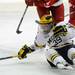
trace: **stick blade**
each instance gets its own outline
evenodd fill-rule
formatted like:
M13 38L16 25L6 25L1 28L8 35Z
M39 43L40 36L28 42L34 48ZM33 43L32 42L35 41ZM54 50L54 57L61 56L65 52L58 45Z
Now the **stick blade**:
M22 31L17 30L16 33L18 34L22 33Z

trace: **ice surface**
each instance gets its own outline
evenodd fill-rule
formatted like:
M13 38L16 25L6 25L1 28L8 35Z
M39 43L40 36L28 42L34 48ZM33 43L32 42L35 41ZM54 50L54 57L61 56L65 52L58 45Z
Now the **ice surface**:
M23 47L21 46L25 44L25 43L29 45L33 43L34 41L35 36L37 32L37 25L34 20L38 19L36 10L34 9L36 8L30 8L30 6L25 16L21 26L20 30L23 31L22 33L18 35L17 33L16 35L16 30L22 15L24 11L24 5L22 9L21 9L22 11L17 10L20 8L16 9L16 11L8 11L8 8L4 9L7 11L1 11L0 14L0 57L3 57L12 55L16 55L20 47ZM40 52L38 51L36 52L29 55L28 54L28 58L20 61L18 58L16 58L5 60L0 61L0 75L75 75L75 71L67 71L63 70L51 69L50 65L47 63L44 52L42 51ZM68 16L66 20L67 22L68 18ZM65 13L67 14L69 12ZM18 7L17 5L16 7ZM12 10L11 8L10 10ZM65 10L67 11L69 10Z

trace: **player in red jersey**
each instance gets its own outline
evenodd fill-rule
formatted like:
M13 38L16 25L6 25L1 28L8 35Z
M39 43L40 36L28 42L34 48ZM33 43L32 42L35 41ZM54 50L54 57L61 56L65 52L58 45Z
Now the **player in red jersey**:
M69 0L70 6L70 18L69 23L73 26L75 26L75 0ZM71 13L72 13L72 14L71 15Z
M25 0L25 3L29 6L36 6L37 11L40 19L45 15L50 15L50 10L53 17L55 22L57 23L64 20L64 8L63 4L61 0Z

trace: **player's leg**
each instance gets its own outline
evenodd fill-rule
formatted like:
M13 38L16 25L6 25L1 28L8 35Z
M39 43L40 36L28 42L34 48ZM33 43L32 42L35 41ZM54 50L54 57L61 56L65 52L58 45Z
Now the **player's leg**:
M75 64L75 45L71 43L66 43L64 47L56 49L56 50L68 63L72 65ZM68 44L68 45L67 46L67 44Z
M52 15L54 19L55 23L60 23L58 22L64 21L64 5L62 4L56 7L52 7L51 9ZM61 10L61 11L60 12L60 10Z
M72 45L70 49L68 51L68 58L73 61L74 66L75 64L75 45Z
M37 11L39 18L40 18L45 15L50 15L50 10L46 8L42 7L37 7Z
M52 67L56 67L62 69L71 69L73 68L69 65L68 64L63 58L63 57L58 54L54 49L47 49L46 54L46 56L47 60Z

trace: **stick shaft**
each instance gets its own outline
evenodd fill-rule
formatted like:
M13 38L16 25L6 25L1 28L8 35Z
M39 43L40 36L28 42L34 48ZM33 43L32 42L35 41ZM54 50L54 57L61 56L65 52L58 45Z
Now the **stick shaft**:
M28 5L27 5L23 14L21 19L17 28L17 32L18 31L20 27L23 20L24 16L25 15L28 8Z
M75 12L71 12L71 13L65 15L64 17L66 17L75 13Z

